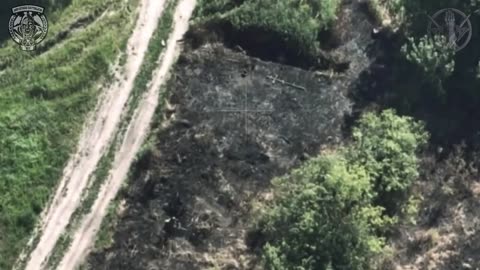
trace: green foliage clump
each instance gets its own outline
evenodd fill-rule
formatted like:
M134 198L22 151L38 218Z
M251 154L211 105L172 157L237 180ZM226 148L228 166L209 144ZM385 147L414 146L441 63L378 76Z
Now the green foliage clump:
M454 70L455 63L454 59L455 55L454 49L449 49L445 37L438 36L434 39L425 36L417 40L410 38L409 41L410 45L404 45L402 48L402 52L405 56L407 60L421 68L427 79L432 82L440 82L450 76Z
M283 270L291 269L306 270L354 269L358 270L371 269L372 258L381 253L385 243L383 232L397 220L385 214L385 208L375 202L379 194L388 190L406 190L418 174L415 154L418 147L425 143L427 136L421 125L410 118L397 116L390 109L378 115L369 112L363 116L354 130L354 142L338 153L322 155L309 161L299 168L294 170L288 175L274 180L274 199L262 215L259 224L266 236L267 243L264 247L263 254L266 269ZM412 203L406 207L411 213Z
M417 167L418 160L416 154L418 147L427 143L428 135L424 130L423 125L415 121L409 117L398 117L393 110L385 110L380 114L366 113L359 121L353 132L354 141L348 151L350 160L365 167L371 178L377 182L378 186L377 192L381 193L393 191L405 191L418 176Z
M199 2L195 15L204 21L215 20L228 21L236 30L255 29L259 29L276 34L282 38L288 46L296 48L301 52L308 53L312 53L317 46L317 39L319 31L327 29L336 18L336 13L341 0L246 0L242 1L224 0L211 1L209 0L204 0Z
M335 269L367 269L369 256L380 251L383 245L383 239L375 236L375 229L383 225L382 208L372 206L370 202L372 195L370 180L364 168L356 166L349 166L346 159L339 155L326 155L312 160L286 177L280 178L274 181L276 201L275 206L266 213L264 227L267 234L273 236L273 241L266 245L264 255L267 269L312 269L325 270L330 264Z

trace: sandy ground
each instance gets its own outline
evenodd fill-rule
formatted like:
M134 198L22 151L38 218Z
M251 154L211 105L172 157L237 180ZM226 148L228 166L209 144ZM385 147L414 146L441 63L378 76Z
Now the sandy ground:
M98 162L112 138L118 126L124 106L128 99L135 78L139 70L148 47L149 40L155 29L162 13L164 4L164 0L142 0L139 12L139 17L134 30L128 42L127 59L124 70L121 74L117 74L117 80L104 92L94 113L86 123L77 148L77 152L70 159L63 173L61 181L50 206L43 212L40 230L42 234L38 243L33 250L28 261L26 269L31 270L42 269L46 259L51 252L60 236L64 231L69 222L71 215L80 204L82 192L87 185L89 177L96 167Z
M161 61L160 68L155 72L153 81L151 83L148 91L142 100L128 128L123 142L118 152L116 153L114 162L108 179L106 183L101 189L97 199L94 204L91 212L85 217L80 226L73 236L72 244L66 253L57 269L62 270L72 270L80 264L88 253L94 242L96 234L100 228L102 220L107 212L109 204L115 197L128 173L129 169L149 130L150 124L158 104L160 87L165 82L168 77L170 67L173 65L180 52L178 42L187 30L189 19L193 11L195 4L195 0L181 0L175 11L174 20L174 28L169 38L165 52L161 57Z

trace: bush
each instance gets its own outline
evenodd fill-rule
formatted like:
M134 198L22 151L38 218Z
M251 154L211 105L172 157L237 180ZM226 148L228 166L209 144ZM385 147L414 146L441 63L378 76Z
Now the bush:
M437 36L435 40L425 36L417 40L410 38L409 40L409 44L402 46L402 52L406 59L420 68L424 74L427 81L437 86L437 95L441 96L445 94L442 85L442 81L449 77L454 70L455 62L454 58L456 52L452 49L448 49L447 43L445 37Z
M356 126L353 131L353 137L354 141L348 152L349 156L351 162L364 166L369 175L376 183L377 192L381 193L393 191L403 191L407 190L418 175L417 169L418 169L416 153L418 148L427 143L428 135L424 130L423 124L416 122L410 117L403 117L397 116L393 110L385 110L381 114L367 113L363 115Z
M367 172L361 167L356 166L350 167L345 159L338 155L330 155L313 159L299 169L293 171L290 175L274 180L275 196L275 203L265 214L262 226L270 242L264 247L264 257L267 269L310 269L323 270L330 266L334 269L367 269L368 259L372 254L380 251L383 245L383 239L375 235L375 230L384 225L385 221L381 216L382 208L370 206L372 194L370 181Z

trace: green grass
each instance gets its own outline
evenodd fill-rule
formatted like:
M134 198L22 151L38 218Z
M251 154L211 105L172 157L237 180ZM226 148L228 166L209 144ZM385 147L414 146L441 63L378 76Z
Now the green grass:
M71 235L78 227L83 218L90 212L101 188L108 176L115 157L115 153L119 146L120 146L129 123L139 102L141 95L147 90L147 86L153 77L153 72L158 66L157 61L164 48L161 41L165 40L165 45L172 28L173 14L178 0L173 0L168 2L164 12L159 20L157 28L152 37L149 43L148 49L138 75L135 79L133 88L129 98L127 110L123 116L119 129L107 151L102 157L95 171L89 179L89 188L83 192L82 197L81 206L75 210L65 231L62 235L60 240L57 242L47 263L48 267L53 269L57 266L71 242ZM102 230L98 233L98 238L102 246L107 245L113 235L113 230L106 231L104 226L111 228L116 217L114 211L118 202L114 201L110 206L108 215L102 223Z
M120 217L117 214L117 210L121 202L117 199L112 202L109 206L108 212L103 221L100 229L97 235L97 238L95 242L95 249L105 249L109 247L113 244L113 237L115 232L115 228Z
M178 0L169 1L161 18L154 34L149 44L147 52L145 56L143 64L134 82L134 84L128 103L128 109L124 121L122 121L124 129L126 127L134 111L137 107L140 97L147 89L147 85L151 80L153 76L153 73L158 64L157 61L159 57L166 45L168 37L171 31L175 7L176 7Z
M60 177L69 155L73 152L87 112L93 108L100 88L99 82L107 80L110 66L124 49L128 35L131 31L134 14L125 7L134 10L135 1L126 2L119 0L104 1L96 0L74 0L66 9L50 16L49 38L54 38L56 34L78 18L90 12L111 11L100 17L86 27L47 51L38 55L21 51L10 41L0 49L0 64L7 68L0 74L0 195L0 269L10 269L33 230L39 214L49 199Z

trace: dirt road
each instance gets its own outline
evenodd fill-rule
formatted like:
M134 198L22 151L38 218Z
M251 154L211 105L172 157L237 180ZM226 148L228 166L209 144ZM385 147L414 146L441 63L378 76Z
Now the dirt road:
M114 199L128 173L130 166L142 144L148 132L151 121L158 103L160 87L166 80L168 76L169 70L177 58L179 51L178 41L181 39L188 28L188 22L195 5L195 0L181 0L176 9L174 17L174 28L169 38L165 52L161 57L160 68L154 73L154 78L150 85L147 93L142 99L134 116L128 127L124 140L119 150L116 154L112 169L106 184L102 187L92 208L92 212L87 215L82 221L80 226L73 236L73 240L71 245L59 265L58 270L71 270L78 266L88 253L89 249L94 242L95 236L100 227L103 218L107 212L109 203Z
M68 223L72 214L80 204L82 192L87 185L89 177L96 167L98 162L111 140L117 128L124 106L128 99L135 78L140 68L147 50L149 41L156 27L163 10L165 0L141 0L138 21L128 42L127 57L124 71L117 75L117 80L102 95L95 111L86 123L74 156L72 156L64 170L61 181L50 206L44 212L42 216L42 222L40 231L42 234L39 241L33 250L28 260L26 270L35 270L42 269L45 262Z

